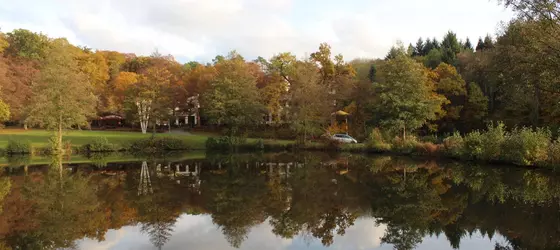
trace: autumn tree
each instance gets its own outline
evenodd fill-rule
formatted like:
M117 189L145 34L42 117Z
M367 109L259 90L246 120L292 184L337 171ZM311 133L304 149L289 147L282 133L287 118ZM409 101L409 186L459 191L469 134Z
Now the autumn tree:
M0 99L0 123L7 121L10 119L10 110L9 106Z
M12 187L12 183L10 178L8 177L3 177L5 176L1 177L0 178L0 214L2 214L3 210L3 206L5 197L10 193Z
M100 113L106 112L111 110L110 103L110 90L108 83L110 76L109 68L106 60L102 53L95 53L82 49L76 48L75 56L81 71L87 77L87 81L91 83L94 95L99 99L97 110Z
M261 97L261 101L265 106L268 112L271 121L276 122L280 121L282 114L285 98L288 91L288 85L285 81L276 79L279 81L271 82L264 87L258 90Z
M126 107L125 106L127 94L130 89L134 86L134 84L138 83L140 76L133 72L120 72L113 80L114 88L111 102L113 103L113 108L116 112L120 113L124 113Z
M436 123L441 131L451 132L457 129L457 124L455 123L459 120L466 101L467 90L465 82L452 65L441 63L437 68L433 70L433 74L431 75L435 83L437 93L443 96L448 100L443 107L444 112L441 113L439 118Z
M376 111L379 116L379 125L394 131L400 131L405 140L407 133L421 127L429 121L437 118L438 114L442 112L441 106L447 99L437 94L435 86L431 83L426 70L422 65L416 62L410 57L400 55L394 59L388 61L379 68L379 78L378 82L375 86L375 90L378 95L378 100L376 104Z
M310 60L316 63L320 66L318 69L321 75L320 84L327 88L331 99L334 100L333 108L342 108L348 104L347 99L351 89L356 72L351 65L345 62L343 56L339 54L333 57L331 53L331 46L323 42L319 47L319 51L315 52L310 55Z
M46 128L55 130L56 138L54 150L58 153L62 153L62 131L77 126L88 126L88 118L95 114L96 99L92 92L92 87L87 78L80 70L77 62L69 52L70 46L66 40L61 39L55 41L47 52L41 72L40 80L33 86L33 102L30 103L29 110L29 115L26 120L30 124Z
M9 47L9 42L8 42L6 34L5 34L0 31L0 53L2 53L6 50L5 49Z
M11 114L10 120L22 123L24 122L26 115L26 106L31 102L32 88L32 83L37 81L39 75L39 71L37 68L37 64L32 61L21 58L14 57L2 58L0 56L0 99L10 106Z
M144 71L137 79L137 83L134 83L135 78L133 74L128 74L124 77L128 79L122 79L124 84L130 84L126 96L127 109L137 115L137 118L140 124L142 133L146 134L151 121L154 129L158 120L168 118L171 108L169 104L168 93L171 75L167 69L157 66L153 66Z

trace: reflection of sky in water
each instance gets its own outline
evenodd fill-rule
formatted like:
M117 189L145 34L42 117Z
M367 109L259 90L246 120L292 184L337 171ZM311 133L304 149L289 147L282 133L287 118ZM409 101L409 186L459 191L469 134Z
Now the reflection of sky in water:
M182 215L178 219L173 230L173 236L162 249L184 249L195 250L210 249L214 250L233 249L224 237L220 229L212 223L211 215ZM385 230L385 225L376 226L373 218L360 218L355 221L354 225L347 230L344 236L335 235L334 242L328 249L375 249L390 250L394 248L390 245L381 245L381 239ZM309 236L298 236L293 239L283 239L273 234L271 226L266 222L252 228L248 236L243 242L240 249L258 250L263 249L284 249L288 250L309 249L325 249L320 241ZM89 239L77 241L79 249L88 250L130 250L142 250L155 249L149 240L148 236L140 232L140 226L127 226L117 230L109 230L105 236L105 241L99 242ZM460 249L493 249L496 242L505 242L504 238L496 235L491 241L487 237L483 237L478 233L462 238ZM444 234L439 236L425 237L423 242L416 249L452 249Z

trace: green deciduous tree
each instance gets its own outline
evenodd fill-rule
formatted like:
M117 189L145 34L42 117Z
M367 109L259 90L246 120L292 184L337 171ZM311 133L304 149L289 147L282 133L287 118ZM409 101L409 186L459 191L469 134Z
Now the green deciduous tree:
M321 77L314 62L308 61L298 62L295 68L293 78L293 84L290 85L289 94L289 118L291 119L293 128L297 131L299 139L305 143L310 135L316 135L321 134L326 127L332 110L331 105L335 101L329 98L328 89L321 85Z
M56 130L56 135L58 146L55 150L60 153L62 152L62 131L77 126L88 126L88 118L95 114L96 99L92 92L92 87L87 78L80 70L76 61L69 52L70 46L65 40L57 40L47 52L41 72L40 80L33 86L33 95L31 103L29 107L29 115L26 120L29 124L33 124L44 128Z
M478 84L472 82L468 84L468 89L467 100L463 111L462 118L464 127L468 130L479 128L483 125L483 119L487 116L488 110L488 99L483 93Z
M259 94L256 85L257 80L250 70L249 66L242 57L235 52L231 52L228 57L217 61L215 65L218 73L214 79L210 82L207 90L202 96L201 104L204 108L204 115L211 124L228 126L230 134L237 135L240 128L254 125L263 121L264 107L259 101Z
M498 88L500 90L497 94L500 105L496 115L507 123L506 125L513 126L521 124L535 126L554 124L560 121L558 105L552 104L557 102L558 94L560 94L560 69L560 61L554 56L555 52L552 40L545 44L541 41L548 39L548 35L540 32L534 32L535 29L540 29L540 24L532 21L514 20L506 27L503 34L498 39L492 54L492 66L500 76L500 80ZM559 49L560 42L556 41Z
M429 121L437 119L437 114L442 112L441 106L447 100L435 92L435 87L429 78L427 70L421 64L416 62L409 57L400 55L396 58L385 63L379 70L379 78L378 82L375 86L375 90L378 95L378 101L376 105L376 113L380 115L380 124L388 129L401 131L403 138L406 138L406 133L421 127Z
M425 66L433 69L437 67L440 63L441 65L443 55L439 49L433 48L435 49L430 50L428 54L425 56L424 60L424 64Z
M23 29L16 29L11 32L7 33L7 39L9 43L9 47L5 51L10 55L28 59L37 60L43 60L47 56L47 52L50 42L48 38L44 35L39 33L39 34Z

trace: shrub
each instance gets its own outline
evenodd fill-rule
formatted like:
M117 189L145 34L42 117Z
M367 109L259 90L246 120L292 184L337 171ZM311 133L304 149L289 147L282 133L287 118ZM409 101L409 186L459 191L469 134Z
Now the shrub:
M8 165L11 167L18 167L28 165L31 163L31 156L28 154L14 154L7 157Z
M367 151L368 147L366 144L344 144L346 145L342 145L341 148L342 151L359 153Z
M465 135L464 139L464 149L463 156L469 159L477 160L481 160L484 152L483 138L483 134L478 131L474 131Z
M368 147L373 150L379 152L385 152L391 150L391 145L387 143L386 142L383 135L379 129L375 128L371 132L367 141Z
M209 150L234 150L245 144L246 140L245 138L232 136L221 136L223 137L213 138L208 138L206 142L206 149Z
M106 137L99 137L101 138L96 138L91 142L83 146L82 150L86 152L108 152L115 151L115 146L108 141Z
M483 152L480 159L489 160L499 160L501 152L502 145L504 142L507 134L506 133L504 123L498 122L495 127L492 123L487 126L487 131L483 133L482 140Z
M417 154L425 155L434 156L438 154L440 150L439 146L431 142L417 142L416 144L416 148L415 150Z
M109 162L108 160L112 153L102 152L95 152L97 153L93 153L88 156L92 163L95 167L102 168L107 166Z
M265 144L263 139L258 139L255 144L255 148L259 150L264 150L265 148Z
M328 138L329 139L325 139L324 144L327 150L332 150L336 151L340 150L343 144L343 143L337 140L335 140Z
M213 137L210 137L206 140L205 145L206 149L210 150L214 149L218 149L219 147L218 141L214 138Z
M137 140L130 144L129 150L136 152L148 152L146 153L155 152L169 151L180 150L185 150L189 149L188 145L183 141L179 139L167 137L161 138L152 138Z
M547 165L554 166L560 166L560 138L559 138L554 141L555 142L550 143L548 151Z
M425 142L429 142L433 144L437 144L442 142L438 136L436 135L426 135L428 136L424 136L420 138L420 141Z
M275 134L276 139L283 139L292 140L296 138L296 134L291 128L287 127L280 127L276 129Z
M450 157L457 158L462 158L464 155L464 140L462 136L457 132L456 132L451 136L446 138L443 142L443 149L445 154Z
M21 141L12 140L10 139L7 146L6 150L6 154L8 155L25 154L32 154L33 150L30 142L25 140Z
M521 129L515 129L505 140L502 146L503 155L502 159L506 161L521 165L534 165L543 163L547 161L548 155L550 149L549 147L551 136L550 130L541 129L533 130L529 128L523 128Z
M393 151L404 154L410 154L416 151L418 142L417 141L415 137L410 136L405 140L399 137L395 137L392 142L392 147Z

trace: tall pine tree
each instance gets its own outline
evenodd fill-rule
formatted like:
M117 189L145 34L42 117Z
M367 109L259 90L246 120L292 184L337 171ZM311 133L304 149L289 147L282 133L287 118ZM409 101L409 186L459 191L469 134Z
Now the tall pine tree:
M476 47L476 51L481 51L485 49L484 40L483 42L482 38L479 38L478 43Z
M494 43L491 37L489 36L491 35L487 35L484 40L484 48L486 49L490 49L494 48Z
M444 36L444 38L441 45L442 57L442 61L450 65L455 65L456 63L456 56L461 50L461 46L459 42L458 41L456 34L450 31Z
M467 38L463 46L463 50L466 51L473 52L473 47L471 42L469 38L467 36Z
M423 56L425 55L424 50L424 42L422 38L419 38L417 42L416 43L415 50L413 56Z

